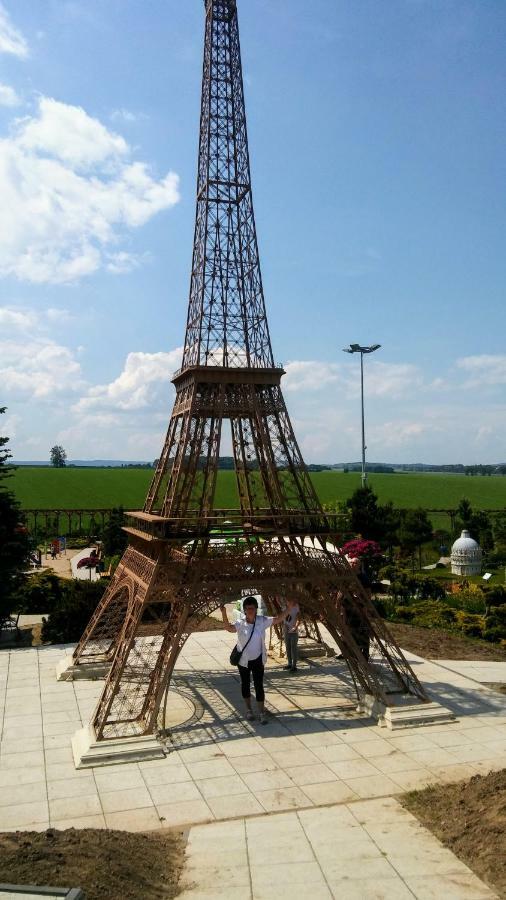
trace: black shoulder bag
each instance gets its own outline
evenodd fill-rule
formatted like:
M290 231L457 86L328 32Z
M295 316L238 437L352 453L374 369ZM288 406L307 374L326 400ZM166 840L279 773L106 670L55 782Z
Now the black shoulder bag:
M239 649L237 645L234 647L230 655L230 664L233 666L239 666L240 660L244 651L245 651L253 635L255 629L256 623L256 616L253 624L253 628L247 642L242 650Z

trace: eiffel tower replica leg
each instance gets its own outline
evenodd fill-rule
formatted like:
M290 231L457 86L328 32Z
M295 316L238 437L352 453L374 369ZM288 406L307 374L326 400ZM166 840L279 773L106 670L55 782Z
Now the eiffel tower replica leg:
M344 557L337 551L338 522L323 512L295 438L281 390L282 368L274 363L267 320L254 219L236 0L205 0L205 35L195 231L187 324L182 366L173 378L176 396L165 443L142 511L128 513L129 544L113 580L74 653L73 670L108 666L107 678L89 727L73 737L76 765L83 766L150 757L164 752L156 739L159 709L184 642L202 619L224 602L237 599L243 589L260 593L275 606L286 596L296 597L309 620L321 621L338 644L365 708L388 708L391 685L421 705L429 703L426 693ZM221 511L214 502L223 423L230 430L240 507ZM356 622L374 643L375 665L369 664L357 633Z

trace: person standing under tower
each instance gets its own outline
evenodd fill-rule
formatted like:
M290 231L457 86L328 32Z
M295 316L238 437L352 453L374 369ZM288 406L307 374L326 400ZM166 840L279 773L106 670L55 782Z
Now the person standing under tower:
M253 675L255 694L261 724L267 724L267 718L265 712L265 695L263 682L267 652L265 642L265 633L267 629L284 621L286 615L286 611L275 617L258 615L258 602L255 596L247 596L243 602L244 615L233 624L229 622L225 605L220 606L224 626L227 631L237 634L237 647L241 654L238 665L241 682L241 691L246 707L246 718L250 721L254 720L251 702L251 675Z
M295 672L297 671L298 645L298 640L299 636L298 629L298 619L300 610L298 605L294 599L288 599L286 608L284 612L284 634L287 662L285 669Z

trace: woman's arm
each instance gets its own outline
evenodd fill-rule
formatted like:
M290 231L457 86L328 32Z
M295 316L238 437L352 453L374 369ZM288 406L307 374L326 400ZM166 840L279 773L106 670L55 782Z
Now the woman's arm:
M232 633L236 633L236 629L234 625L230 624L228 618L227 611L224 605L220 605L220 609L224 626L227 631Z

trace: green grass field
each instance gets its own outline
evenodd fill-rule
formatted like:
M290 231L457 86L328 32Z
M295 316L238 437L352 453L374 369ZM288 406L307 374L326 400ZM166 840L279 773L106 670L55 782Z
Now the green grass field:
M153 474L151 469L77 468L58 469L38 467L19 467L14 473L10 484L23 508L40 509L67 509L108 508L119 505L132 509L142 507L147 489ZM467 497L476 509L500 509L506 507L506 476L479 477L438 474L371 474L369 476L369 483L378 495L381 502L392 501L396 507L409 508L421 506L427 509L454 509L463 497ZM331 503L347 499L360 484L360 474L327 471L311 474L322 503ZM234 473L230 471L219 471L216 503L217 507L232 508L238 505Z

